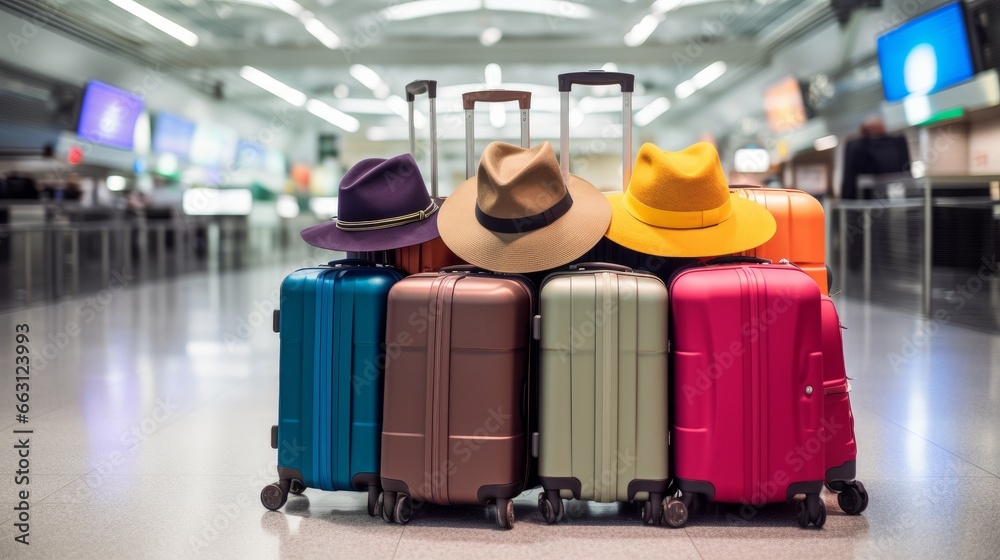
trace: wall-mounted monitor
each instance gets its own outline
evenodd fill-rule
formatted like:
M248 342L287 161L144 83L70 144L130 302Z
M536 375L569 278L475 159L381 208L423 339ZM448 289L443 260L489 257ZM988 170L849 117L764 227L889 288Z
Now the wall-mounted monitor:
M168 153L186 159L190 152L196 124L173 114L160 112L156 114L153 121L152 134L152 149L155 153L162 154Z
M809 116L805 104L802 85L794 76L790 76L780 82L766 89L764 95L765 114L770 127L775 132L787 132L805 125Z
M212 123L198 123L195 128L189 158L193 164L212 168L229 168L234 165L239 137L236 131L227 127Z
M911 95L928 95L972 78L977 70L969 35L965 10L962 2L953 2L933 10L903 24L879 37L877 41L877 51L886 101L899 101Z
M132 150L134 146L134 138L136 121L144 109L144 102L142 98L129 92L98 81L90 81L85 87L77 124L77 134L81 139L106 146L127 150Z

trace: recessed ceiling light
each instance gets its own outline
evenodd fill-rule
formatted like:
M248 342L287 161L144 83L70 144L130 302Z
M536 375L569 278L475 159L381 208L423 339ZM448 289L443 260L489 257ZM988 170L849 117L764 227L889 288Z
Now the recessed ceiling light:
M339 99L346 98L350 92L350 88L345 84L339 84L333 88L333 92L334 96Z
M669 101L666 97L659 97L651 102L642 109L635 113L634 117L634 121L637 126L642 127L649 124L669 109L671 105Z
M193 47L197 45L199 41L198 35L176 23L140 4L132 0L108 0L113 4L137 17L157 29L171 36L189 46Z
M302 106L306 103L307 97L304 93L294 88L251 66L243 66L240 71L240 76L251 83L278 97L295 106Z
M479 39L482 45L488 47L497 43L502 37L503 33L498 27L489 27L481 32Z
M321 101L314 99L310 99L306 104L306 109L314 115L348 132L356 132L360 127L360 123L357 119L338 110Z

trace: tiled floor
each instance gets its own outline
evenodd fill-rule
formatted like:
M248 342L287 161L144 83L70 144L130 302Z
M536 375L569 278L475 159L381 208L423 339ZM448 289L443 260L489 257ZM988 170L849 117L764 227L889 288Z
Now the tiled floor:
M0 316L0 352L12 370L14 324L30 324L33 357L31 411L30 547L14 543L15 465L13 375L0 379L0 524L0 558L257 558L518 557L825 558L997 558L1000 540L1000 338L849 301L839 301L845 332L859 442L859 475L871 494L871 507L860 517L841 515L834 496L827 496L829 519L822 531L799 529L785 505L766 508L747 521L736 508L710 508L680 530L641 526L631 505L578 504L560 526L546 526L537 511L534 491L517 500L515 529L498 531L492 514L481 508L424 508L406 528L367 517L362 496L309 490L278 512L267 512L259 503L260 488L276 478L267 434L276 414L278 339L270 330L270 305L285 268L276 268L212 276L203 274L26 310ZM82 327L78 335L59 336L71 321Z

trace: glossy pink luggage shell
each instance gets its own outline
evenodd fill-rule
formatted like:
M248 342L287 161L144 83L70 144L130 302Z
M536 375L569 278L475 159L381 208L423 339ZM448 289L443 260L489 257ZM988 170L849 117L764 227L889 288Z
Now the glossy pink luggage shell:
M783 501L804 493L816 504L826 469L820 430L824 406L820 292L815 282L802 270L787 264L728 264L696 267L679 272L670 286L675 407L672 436L676 480L683 493L700 494L712 501L756 505Z

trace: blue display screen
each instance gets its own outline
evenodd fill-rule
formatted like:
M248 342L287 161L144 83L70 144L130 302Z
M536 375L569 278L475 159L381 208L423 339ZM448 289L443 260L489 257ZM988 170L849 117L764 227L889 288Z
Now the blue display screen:
M878 38L877 49L885 96L888 101L898 101L910 95L927 95L971 78L975 73L966 26L965 17L960 3L956 2L934 10L910 21Z
M155 153L170 153L187 159L195 129L195 124L179 117L168 113L157 113L153 125L153 131L152 148Z
M145 107L142 98L131 93L98 81L90 81L85 88L77 130L78 135L81 139L104 145L132 151L136 121Z

